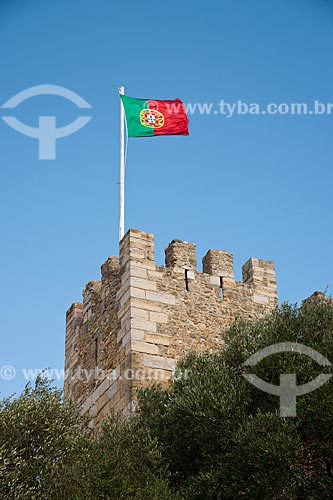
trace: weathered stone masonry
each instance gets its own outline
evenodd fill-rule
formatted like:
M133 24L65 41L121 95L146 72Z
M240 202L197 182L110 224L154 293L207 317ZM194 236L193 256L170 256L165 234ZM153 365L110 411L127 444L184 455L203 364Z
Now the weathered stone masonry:
M170 380L178 358L188 350L215 349L224 342L220 333L238 317L252 318L265 313L277 306L276 278L273 262L250 258L243 267L243 282L234 281L233 254L220 250L209 250L203 259L203 273L196 270L196 244L173 240L166 249L166 266L157 266L154 260L154 235L131 228L120 242L119 257L111 257L103 264L101 281L90 281L83 292L83 303L74 303L67 312L66 320L65 387L65 396L83 404L83 413L90 409L96 425L113 409L126 415L131 413L135 402L137 389L154 380L165 383Z

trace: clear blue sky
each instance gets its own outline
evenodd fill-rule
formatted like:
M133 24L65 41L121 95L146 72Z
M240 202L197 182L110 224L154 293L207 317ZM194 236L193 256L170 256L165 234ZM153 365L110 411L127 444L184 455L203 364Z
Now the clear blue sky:
M263 106L271 102L333 102L332 30L333 9L326 0L255 0L209 0L202 2L171 0L167 2L60 0L49 2L38 0L0 0L1 105L18 92L35 85L46 84L60 85L75 91L92 105L92 121L76 134L57 141L57 161L38 161L38 141L17 133L0 120L0 183L1 265L0 366L11 365L18 371L13 381L0 380L1 396L23 389L22 368L63 368L65 312L72 302L80 300L83 287L90 279L98 279L100 266L108 256L118 254L118 165L119 119L118 84L125 84L128 96L167 99L179 97L188 103L229 101L257 102ZM203 115L197 113L190 117L190 136L132 139L129 144L126 178L126 227L135 227L155 234L157 262L163 264L163 249L172 238L197 242L198 262L210 247L234 252L236 277L241 280L241 265L251 256L275 260L280 301L299 302L314 291L333 287L332 185L333 181L333 116L235 116L229 119L219 114ZM23 103L12 114L26 123L37 126L39 116L56 115L59 126L75 120L80 112L72 103L58 97L41 95Z

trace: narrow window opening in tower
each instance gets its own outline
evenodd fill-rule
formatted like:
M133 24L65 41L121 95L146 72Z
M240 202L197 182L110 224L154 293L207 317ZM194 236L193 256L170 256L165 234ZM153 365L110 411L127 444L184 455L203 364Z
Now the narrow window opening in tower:
M185 269L185 287L186 291L189 291L188 273L188 271L189 270Z
M95 364L97 367L98 359L98 338L95 338L94 342L95 358Z
M220 288L219 290L220 294L220 298L222 299L224 298L223 289L223 278L224 277L220 276Z

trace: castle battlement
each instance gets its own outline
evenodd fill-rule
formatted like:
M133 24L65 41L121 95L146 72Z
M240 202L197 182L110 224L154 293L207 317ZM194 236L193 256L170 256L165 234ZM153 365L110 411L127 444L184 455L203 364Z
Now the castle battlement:
M222 250L209 250L202 260L202 272L197 270L196 244L174 239L165 250L165 266L158 266L154 259L154 235L131 228L120 242L119 257L109 257L101 268L101 281L89 281L83 292L83 303L74 303L66 314L65 396L83 404L82 411L90 409L97 425L112 409L129 415L135 404L137 389L153 382L167 384L171 377L177 361L186 351L216 349L223 344L223 330L239 317L254 318L267 313L277 306L276 278L273 262L251 257L242 267L243 282L235 281L232 253Z

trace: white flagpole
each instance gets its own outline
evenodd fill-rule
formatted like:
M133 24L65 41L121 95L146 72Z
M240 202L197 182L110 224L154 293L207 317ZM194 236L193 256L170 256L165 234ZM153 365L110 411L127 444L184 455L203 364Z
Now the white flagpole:
M124 186L125 174L125 152L124 148L125 140L124 119L125 121L124 108L120 98L120 210L119 233L119 242L123 238L124 234L125 216L124 202L125 194ZM120 94L124 95L124 86L120 86L118 89L119 93Z

